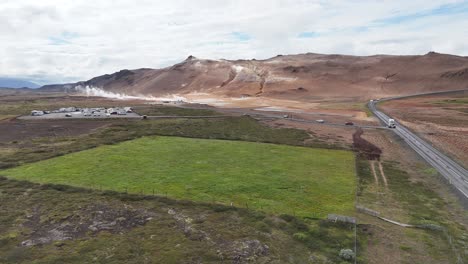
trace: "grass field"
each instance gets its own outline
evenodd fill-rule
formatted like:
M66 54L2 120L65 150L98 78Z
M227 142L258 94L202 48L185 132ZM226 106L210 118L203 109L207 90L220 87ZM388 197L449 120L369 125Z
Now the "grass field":
M107 189L134 193L157 194L180 199L229 204L233 202L235 206L253 208L279 214L283 213L312 217L322 217L329 213L348 213L353 212L355 187L354 155L347 151L320 149L248 142L153 136L129 141L114 145L100 147L30 164L7 170L0 171L0 175L42 183L50 183L67 184L75 186Z

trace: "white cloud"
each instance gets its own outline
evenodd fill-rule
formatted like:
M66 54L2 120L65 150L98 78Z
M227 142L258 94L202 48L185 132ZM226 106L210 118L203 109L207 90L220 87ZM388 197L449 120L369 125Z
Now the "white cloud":
M164 67L180 61L191 54L198 57L235 59L242 58L266 58L281 54L289 54L309 52L366 55L378 53L397 54L423 54L431 50L468 56L468 3L464 1L401 1L377 1L263 0L229 0L223 1L211 0L191 1L187 0L159 1L142 0L134 1L115 0L99 1L77 0L73 1L47 0L8 0L0 2L0 76L30 77L36 81L60 82L85 80L98 75L112 72L125 68ZM236 39L234 32L238 32L249 37L248 41ZM314 32L313 38L298 38L302 32ZM446 6L460 6L455 12ZM403 15L402 22L397 20ZM438 11L431 15L431 10Z

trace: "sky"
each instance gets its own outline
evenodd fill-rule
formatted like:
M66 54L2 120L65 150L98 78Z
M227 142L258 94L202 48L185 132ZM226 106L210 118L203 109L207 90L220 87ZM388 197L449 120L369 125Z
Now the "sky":
M468 56L468 1L411 0L373 1L351 0L347 1L299 0L138 0L131 1L124 0L1 0L0 8L0 77L14 77L27 79L40 84L73 82L124 69L149 68L163 68L182 61L190 55L200 58L219 59L264 59L281 54L315 53L361 55L386 54L424 54L430 51Z

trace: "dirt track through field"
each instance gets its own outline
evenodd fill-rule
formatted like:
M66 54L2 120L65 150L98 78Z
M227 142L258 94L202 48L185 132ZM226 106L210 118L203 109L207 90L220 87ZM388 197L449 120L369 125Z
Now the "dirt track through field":
M385 187L388 187L387 179L384 172L383 167L380 161L379 163L378 161L380 173L382 177Z
M371 166L372 174L373 174L376 185L379 185L379 181L376 171L375 166L374 162L375 164L375 161L369 161Z

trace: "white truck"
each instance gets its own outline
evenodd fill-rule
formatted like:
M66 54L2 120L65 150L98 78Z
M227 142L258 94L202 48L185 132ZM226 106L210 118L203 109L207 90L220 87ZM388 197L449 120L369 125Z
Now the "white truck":
M393 119L389 119L388 122L388 128L396 128L395 120Z

